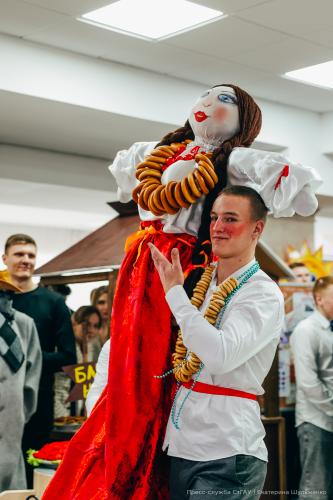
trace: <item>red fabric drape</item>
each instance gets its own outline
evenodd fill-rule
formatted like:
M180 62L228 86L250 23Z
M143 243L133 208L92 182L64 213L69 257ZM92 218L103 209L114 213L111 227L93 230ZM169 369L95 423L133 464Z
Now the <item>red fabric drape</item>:
M62 463L44 495L42 500L102 500L107 499L164 500L168 498L168 474L166 457L161 449L170 408L173 377L157 380L153 375L160 375L171 368L171 355L173 348L173 340L171 332L171 313L165 301L163 289L152 261L147 243L152 242L170 259L171 248L178 247L184 272L190 265L195 238L185 234L165 234L160 223L151 224L130 238L130 245L120 270L113 305L111 327L111 346L108 384L89 418L73 438Z

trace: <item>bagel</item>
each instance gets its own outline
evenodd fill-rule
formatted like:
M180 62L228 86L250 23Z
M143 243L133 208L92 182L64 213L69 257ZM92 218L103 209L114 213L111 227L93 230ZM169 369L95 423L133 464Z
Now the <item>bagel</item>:
M138 201L139 195L141 191L145 184L140 182L133 190L132 193L132 197L135 202L138 203Z
M150 184L147 186L145 186L143 193L143 200L146 206L147 205L148 207L148 203L149 197L154 190L160 185L158 184Z
M189 362L186 362L185 365L183 365L181 370L183 375L186 376L192 376L192 372L189 368L187 364Z
M203 275L200 281L204 284L207 284L209 286L211 279L207 276L205 276Z
M184 177L181 182L181 189L185 199L190 203L192 204L196 202L197 200L197 199L193 194L191 189L190 188L189 183L187 177Z
M189 360L189 367L192 372L192 374L196 372L199 368L201 363L200 360L197 362L195 362L191 360L190 362Z
M157 170L149 169L145 169L142 173L141 171L138 177L140 181L147 177L153 177L160 180L161 176L161 172Z
M211 302L210 302L207 310L209 309L213 311L218 314L220 312L221 308L219 305L215 304L214 304Z
M214 180L206 169L200 162L197 167L197 169L202 175L206 183L210 189L210 190L214 188L215 184Z
M186 201L182 193L181 188L181 184L179 183L177 183L174 189L174 195L177 202L181 207L185 208L189 208L190 204L190 203Z
M233 288L231 284L227 281L228 282L223 283L223 286L228 293L230 294L232 292Z
M166 159L162 157L157 156L150 154L145 162L146 164L153 163L157 163L162 169L162 165L165 163Z
M200 359L193 353L191 353L191 356L188 362L189 364L200 365L201 363Z
M155 216L159 216L164 215L164 212L159 209L155 204L153 196L149 196L147 206L148 204L148 210L154 214Z
M201 190L205 195L209 193L209 189L206 184L201 174L197 168L195 168L193 172L193 175L195 180L198 184Z
M182 357L181 358L181 361L184 357L185 355L186 357L187 350L181 349L177 350L177 348L175 352L179 355L178 356Z
M173 361L174 367L177 366L182 363L183 357L182 355L173 354Z
M135 174L136 178L139 179L141 173L145 171L145 167L140 167L142 168L137 168Z
M169 204L178 211L180 207L179 206L175 198L174 193L175 185L176 187L177 183L176 181L170 181L166 186L165 194Z
M188 176L188 182L191 190L194 196L195 196L198 198L200 198L201 197L203 193L200 190L196 182L192 171Z
M150 186L148 185L152 185L159 186L160 184L160 183L157 178L153 177L152 179L144 179L143 182L146 187Z
M205 287L202 285L198 286L198 285L194 288L193 292L200 292L204 294L206 293L207 289L207 287Z
M228 292L225 290L221 289L219 293L219 295L223 297L224 300L228 295Z
M173 147L177 148L177 150L184 146L183 144L178 142L175 142L173 143L170 144L171 149Z
M150 160L150 159L145 161L146 169L147 167L150 168L155 169L161 171L162 171L162 164L156 161Z
M152 167L160 167L160 164L156 162L149 160L149 158L146 159L138 164L136 167L136 169L147 168L148 165L149 167L149 163Z
M202 160L199 162L199 166L200 165L207 170L209 174L212 178L214 180L215 184L218 182L218 177L215 171L214 165L210 162L207 162L206 160Z
M174 208L169 202L167 198L166 192L167 190L167 186L164 186L164 189L160 192L160 196L161 202L164 207L165 211L169 214L175 214L178 212L178 208Z
M143 209L147 211L149 211L148 203L147 205L144 201L143 195L143 191L140 191L140 193L138 199L138 205Z
M155 149L149 154L152 156L161 157L166 159L170 156L167 152L162 150L158 148L159 149Z
M170 146L164 145L159 147L160 151L162 151L168 153L169 157L174 155L174 151Z
M195 156L195 160L197 163L201 160L206 158L206 155L202 153L198 152Z
M219 306L223 306L225 303L225 301L219 296L212 296L211 302Z
M160 193L164 188L164 186L160 185L154 190L154 192L150 195L153 197L154 203L157 208L163 212L165 212L165 210L162 203L161 204Z
M181 382L189 382L187 381L191 380L191 376L189 377L190 376L185 376L182 372L181 370L177 370L179 371L175 372L175 375L178 381L179 380Z

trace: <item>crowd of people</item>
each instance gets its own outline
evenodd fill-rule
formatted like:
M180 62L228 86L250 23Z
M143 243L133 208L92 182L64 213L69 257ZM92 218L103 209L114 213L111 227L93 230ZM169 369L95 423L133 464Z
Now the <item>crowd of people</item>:
M103 345L108 337L109 307L107 286L101 286L91 291L91 304L83 306L74 312L66 305L65 300L70 292L69 286L61 286L50 289L34 284L33 277L37 255L37 244L31 236L24 234L14 234L7 239L2 258L7 270L0 272L0 368L0 491L11 489L19 489L33 485L33 469L25 460L28 449L38 450L49 441L55 418L84 412L82 403L72 406L66 402L71 388L71 379L61 371L63 366L89 361L96 362ZM6 342L10 348L5 350L1 343Z

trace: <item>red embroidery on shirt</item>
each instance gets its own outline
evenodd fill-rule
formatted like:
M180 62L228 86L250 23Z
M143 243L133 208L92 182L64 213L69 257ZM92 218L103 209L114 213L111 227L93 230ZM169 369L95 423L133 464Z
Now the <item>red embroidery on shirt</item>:
M282 178L284 177L288 177L289 173L289 165L285 165L275 185L274 190L275 190L280 186Z
M182 155L182 154L186 148L187 147L183 146L182 147L177 153L177 154L167 159L165 163L162 167L162 171L164 171L171 165L175 162L179 160L183 160L186 161L194 159L197 153L199 152L200 146L196 146L191 149L188 154ZM205 152L201 151L202 154L206 154Z

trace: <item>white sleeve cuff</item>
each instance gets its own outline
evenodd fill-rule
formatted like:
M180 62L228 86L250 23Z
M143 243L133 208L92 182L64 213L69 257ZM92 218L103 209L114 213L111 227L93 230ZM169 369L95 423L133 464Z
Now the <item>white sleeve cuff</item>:
M192 307L193 307L182 285L175 285L168 291L165 297L168 304L171 310L175 317L176 317L177 313L178 310L184 306L188 305Z

